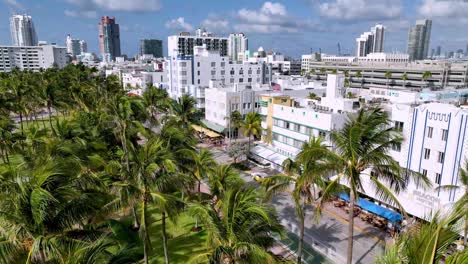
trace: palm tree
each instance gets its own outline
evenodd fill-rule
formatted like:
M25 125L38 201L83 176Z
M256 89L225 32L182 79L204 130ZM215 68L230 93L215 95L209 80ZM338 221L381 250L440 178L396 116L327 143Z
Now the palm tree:
M199 202L201 202L201 182L205 179L207 179L209 174L216 164L216 163L211 152L210 151L205 149L201 149L201 150L197 152L193 152L193 168L192 172L194 177L197 182L197 191Z
M248 145L250 151L251 143L251 137L253 136L258 137L261 133L262 129L261 124L261 116L256 112L251 112L246 115L244 120L241 126L241 128L244 132L244 136L248 137L249 138Z
M428 87L430 82L429 81L430 78L432 78L432 73L429 71L425 71L422 76L422 78L426 83L426 87Z
M324 68L320 68L320 73L326 75L327 70ZM326 77L326 76L325 75L325 77Z
M334 69L330 72L333 74L337 74L338 72L338 70L336 69Z
M465 166L460 168L460 185L443 185L436 188L437 190L441 190L448 191L464 189L465 192L456 203L455 207L462 211L464 216L464 244L465 248L468 247L468 160L465 160Z
M404 72L402 76L401 74L401 79L403 82L403 88L406 88L406 82L408 79L408 75L405 71L405 74Z
M177 101L173 101L171 108L172 113L175 117L177 122L181 123L187 131L191 130L191 125L196 124L200 124L200 111L196 107L197 103L196 99L184 93Z
M387 88L388 90L389 83L389 79L392 78L392 72L390 71L386 71L384 77L386 78L386 82Z
M432 218L430 222L423 222L417 231L410 230L400 236L397 236L395 244L386 249L384 254L376 258L376 263L380 264L393 263L413 264L440 263L465 263L468 259L468 251L466 250L456 253L452 253L448 256L451 246L458 238L458 234L459 230L457 224L458 219L462 216L460 211L453 211L450 215L442 217L438 211Z
M240 176L231 165L216 165L213 169L208 176L208 184L210 189L210 193L213 198L217 201L223 197L227 190L244 184L244 182Z
M364 176L368 177L376 192L380 196L380 200L395 204L401 209L402 208L394 193L398 193L407 187L407 178L419 177L426 185L430 185L429 180L425 177L408 172L406 173L401 169L397 161L392 158L388 152L394 144L400 144L403 139L400 133L390 126L388 114L379 108L371 108L369 109L362 109L356 114L350 117L342 129L332 133L332 138L337 155L336 158L339 162L340 173L330 183L323 192L323 196L327 197L336 187L342 180L347 183L349 190L349 195L350 199L349 203L348 252L347 263L352 263L354 223L354 206L360 192L365 192L362 186L362 181ZM373 173L369 172L371 169Z
M143 93L143 100L147 109L150 123L153 126L157 125L160 122L158 120L159 114L168 110L170 103L168 95L166 91L162 89L157 88L150 84Z
M164 141L158 137L150 137L144 145L138 145L132 158L131 174L137 180L141 201L141 221L140 232L143 240L144 256L144 260L145 264L149 264L149 255L151 248L149 231L148 214L147 210L149 202L154 201L162 211L163 225L163 244L166 263L169 262L168 256L167 241L165 227L165 218L166 214L173 214L172 210L176 210L170 206L176 203L175 198L167 194L166 190L175 182L169 182L167 175L175 172L176 168L172 154L168 150L165 146Z
M310 75L316 75L316 70L315 69L311 69L309 72Z
M231 126L231 130L234 129L234 131L239 129L241 127L243 119L242 116L239 111L236 110L232 112L230 118ZM232 136L232 131L230 131L230 132ZM237 138L236 136L236 140L237 142Z
M333 162L331 158L333 156L327 146L323 144L322 139L313 137L309 142L305 142L296 160L286 159L283 163L283 167L285 174L278 175L266 178L263 183L267 191L267 197L279 192L287 191L293 186L291 193L294 202L299 224L299 238L297 256L297 263L302 264L302 250L303 246L306 212L306 205L317 201L318 197L316 188L326 188L326 176L334 170Z
M219 203L220 207L218 211L209 205L194 204L190 206L189 213L202 221L206 229L207 235L206 244L207 242L206 251L193 257L192 261L196 261L214 263L272 263L275 258L266 251L274 242L273 235L277 234L281 235L283 230L273 208L269 205L259 202L261 198L253 187L232 187L226 191Z
M362 79L360 80L361 82L361 90L363 87L364 79L361 71L359 69L356 73L355 77L356 75L356 77Z

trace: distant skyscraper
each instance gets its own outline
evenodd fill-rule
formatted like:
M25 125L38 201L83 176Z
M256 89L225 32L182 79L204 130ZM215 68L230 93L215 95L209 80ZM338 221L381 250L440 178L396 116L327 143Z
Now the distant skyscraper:
M228 40L228 57L229 55L231 61L243 61L244 59L244 55L246 50L248 50L248 39L245 35L244 33L233 33L229 35Z
M436 56L440 56L441 54L441 46L437 46L435 54Z
M430 39L431 32L432 22L431 20L417 20L415 26L410 28L408 38L408 46L407 51L409 55L410 60L419 60L427 58L428 54Z
M163 57L163 53L162 40L154 39L143 39L141 40L140 41L140 55L149 54L153 55L155 58L159 58Z
M120 41L120 36L119 25L115 23L115 17L105 16L101 18L101 22L99 25L99 39L100 49L103 60L108 61L114 60L116 56L117 57L121 56Z
M38 40L33 21L31 16L25 15L13 15L10 19L10 29L12 41L12 44L16 46L38 46Z
M465 56L468 56L468 43L466 46L465 52Z
M383 25L378 24L372 27L370 32L364 32L360 37L356 39L357 48L356 55L360 57L366 56L367 54L372 53L383 52L384 48L384 37L385 29Z
M73 55L71 56L76 56L81 54L80 40L78 39L72 39L72 37L68 33L66 40L67 53Z
M83 40L80 40L79 44L80 46L80 50L81 54L86 53L87 53L88 49L87 46L87 42Z

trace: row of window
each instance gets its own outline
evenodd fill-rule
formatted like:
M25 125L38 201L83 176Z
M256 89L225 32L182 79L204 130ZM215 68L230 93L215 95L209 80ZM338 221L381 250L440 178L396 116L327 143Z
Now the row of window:
M304 125L296 124L298 123L289 122L284 120L278 119L275 118L273 122L275 126L279 127L293 131L311 136L315 135L314 134L314 130L317 130L320 137L325 138L326 136L326 132L321 130L315 129Z
M441 184L441 175L440 173L436 173L435 176L434 182L439 185ZM422 175L426 177L427 177L428 171L425 169L422 170Z
M446 129L442 129L441 138L442 141L447 141L448 135L448 130ZM428 128L427 126L427 137L429 138L433 138L433 134L434 128L429 126Z
M293 138L282 135L277 133L273 133L273 140L289 145L294 147L300 149L304 143L304 141L297 140Z
M446 153L438 151L440 152L438 152L438 157L437 159L439 163L443 163L445 158L445 154ZM431 155L431 150L427 148L425 148L424 151L424 158L425 160L429 160Z

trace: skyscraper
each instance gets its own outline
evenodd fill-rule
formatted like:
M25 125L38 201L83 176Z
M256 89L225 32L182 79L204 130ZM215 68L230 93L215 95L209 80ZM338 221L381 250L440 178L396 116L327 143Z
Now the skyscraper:
M410 60L419 60L427 58L428 54L431 33L432 21L424 19L425 20L417 20L415 26L410 28L408 38L408 45L407 52L409 55Z
M155 58L159 58L163 57L163 55L162 40L154 39L141 39L140 42L140 55L149 54L153 55Z
M67 52L67 53L73 55L71 56L76 56L81 54L80 40L78 39L74 39L69 35L71 34L67 34L66 42Z
M437 46L435 54L436 56L440 56L441 54L441 46Z
M385 29L383 25L377 24L368 32L364 32L360 37L356 39L357 48L356 55L360 57L365 56L370 53L383 52L384 48L384 37Z
M231 61L243 61L244 59L244 55L246 50L248 50L248 39L245 35L244 33L233 33L229 35L228 40L228 57L229 55Z
M13 15L10 19L10 29L12 41L12 44L16 46L38 46L38 40L33 21L31 16L25 15Z
M87 42L84 40L80 40L79 42L80 48L80 50L81 54L86 53L87 53L88 49L87 46Z
M121 55L120 44L120 36L119 25L115 21L115 17L103 16L99 25L99 41L101 54L104 61L111 61L115 59L115 57L119 57Z
M466 46L465 52L465 56L468 56L468 43Z

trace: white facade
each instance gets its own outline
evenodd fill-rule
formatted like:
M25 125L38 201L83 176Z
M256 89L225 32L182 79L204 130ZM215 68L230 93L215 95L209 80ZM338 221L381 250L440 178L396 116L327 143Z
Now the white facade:
M228 55L231 61L243 61L246 50L248 50L248 39L245 35L244 33L233 33L229 35L228 40Z
M357 47L356 52L356 56L361 57L365 56L370 53L378 53L383 52L384 44L384 34L385 30L383 25L378 24L372 27L370 32L364 32L360 37L356 39L356 45Z
M10 30L12 41L12 45L17 46L38 46L38 40L33 21L31 16L25 15L13 15L10 19Z
M370 53L368 54L364 57L359 57L358 56L357 61L362 62L369 62L376 63L380 62L385 63L408 63L409 61L409 55L404 53L384 53L380 52L378 53Z
M222 56L216 51L209 50L204 46L198 46L194 48L194 56L179 58L170 57L165 63L164 68L168 74L166 88L170 96L174 98L178 98L184 94L189 94L197 99L198 107L203 108L205 103L205 98L204 89L209 86L210 81L217 80L226 85L233 85L236 83L253 85L270 83L271 79L271 71L269 66L264 63L231 63L228 56Z
M80 49L80 54L86 53L88 52L88 48L87 43L85 40L81 40L79 41Z
M21 70L27 70L38 71L42 68L43 69L49 68L55 65L60 68L65 67L67 63L66 54L66 48L53 45L45 45L41 46L0 46L0 72L8 72L18 67Z
M311 68L310 65L311 63L315 62L320 61L320 54L306 54L301 56L301 70L305 72L309 72Z
M168 56L174 58L193 55L193 50L195 46L199 46L206 45L207 49L211 51L216 51L222 56L228 56L228 38L224 37L216 37L202 29L198 29L196 35L190 35L189 33L183 32L178 35L168 36Z

